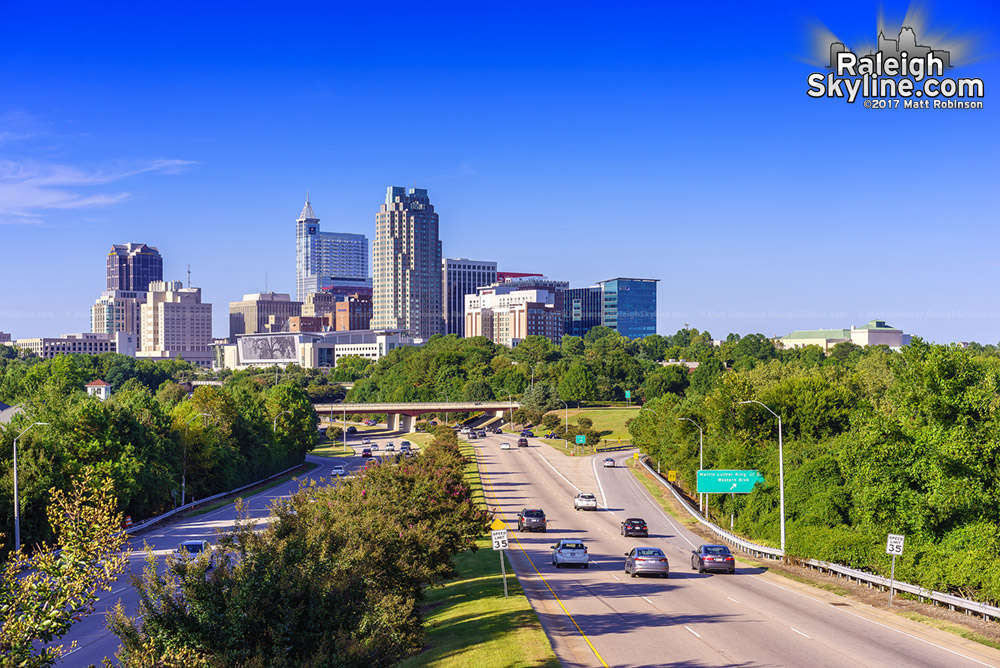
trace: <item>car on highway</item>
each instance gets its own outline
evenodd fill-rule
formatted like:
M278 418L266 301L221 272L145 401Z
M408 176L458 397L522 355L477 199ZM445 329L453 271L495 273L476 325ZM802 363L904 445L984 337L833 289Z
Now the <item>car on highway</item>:
M517 444L518 447L528 447L528 442L526 438L522 437L518 439Z
M411 446L409 442L403 441L400 446L399 452L409 454L411 451Z
M342 476L346 475L346 468L342 465L338 464L333 466L331 470L331 474L337 476Z
M722 571L735 574L735 559L726 545L703 544L691 552L691 568L701 573L709 571Z
M608 468L614 468L615 466L615 462L613 458L608 457L603 460L603 467Z
M180 543L174 553L178 560L183 561L192 561L198 558L203 554L208 554L208 568L214 567L214 555L210 544L205 540L185 540Z
M372 457L372 449L367 447L362 450L361 457L364 458L368 458Z
M348 426L347 429L347 434L353 434L357 433L357 428L354 426Z
M470 432L465 435L466 439L471 440L473 440L477 438L476 432L472 431L474 432Z
M625 554L626 558L623 571L633 577L643 574L654 574L664 578L669 577L669 565L667 557L659 547L637 547Z
M532 431L528 430L523 430L520 432L520 436L525 437L534 437L534 435Z
M468 434L473 430L469 427L465 426L466 427L461 427L460 432L462 434Z
M375 426L377 425L377 421L373 419L370 419L365 421L365 425L368 426Z
M365 444L369 444L371 443L371 439L369 437L365 437L362 439L362 443Z
M524 508L517 514L517 529L520 531L537 531L546 532L547 528L547 522L545 514L543 510L538 508Z
M633 536L637 536L648 537L648 528L644 519L640 518L628 518L621 522L621 535L628 537Z
M588 551L583 542L577 539L560 539L552 548L552 563L557 569L565 565L581 565L585 568L589 568L589 556Z
M411 444L409 441L403 440L405 441L401 441L400 447L405 446L408 448L412 445Z
M578 511L582 509L587 510L597 510L597 501L594 494L590 493L581 492L574 497L574 509Z
M508 442L502 442L500 445L500 449L503 450L510 450L512 445Z
M477 437L481 438L485 438L486 436L486 431L484 430L479 430L477 433Z
M370 446L370 447L373 452L379 450L379 445L376 443L375 443ZM391 444L391 443L392 442L388 443Z
M385 450L387 452L394 452L395 450L394 443L390 442L386 445Z
M381 463L380 458L376 457L371 457L373 458L368 459L365 464L365 468L371 468Z

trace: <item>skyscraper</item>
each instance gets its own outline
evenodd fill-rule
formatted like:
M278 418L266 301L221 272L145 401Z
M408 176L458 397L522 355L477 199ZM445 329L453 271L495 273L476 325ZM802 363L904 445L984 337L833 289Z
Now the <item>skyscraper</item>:
M456 334L460 337L464 337L465 321L464 313L465 303L465 295L475 294L478 287L489 285L497 280L497 262L469 260L464 258L443 258L442 263L442 293L444 300L444 334Z
M603 292L603 307L602 324L629 338L637 339L656 333L656 291L658 279L616 278L599 282Z
M146 303L141 305L141 345L135 356L154 360L182 358L198 366L210 367L213 359L212 340L212 305L201 302L201 288L184 288L182 281L154 281L148 287Z
M229 339L231 343L236 341L236 336L243 334L253 334L270 331L269 324L272 318L280 331L289 318L301 315L303 303L299 302L292 302L288 294L270 292L247 294L243 296L243 301L229 303L230 324Z
M425 189L410 188L408 192L403 188L389 186L387 190L385 200L376 216L376 234L374 245L373 318L371 328L377 330L406 330L412 337L427 338L442 331L442 254L439 236L439 221Z
M330 232L322 232L317 218L308 199L296 223L296 292L298 302L304 302L307 296L329 287L334 277L367 281L369 277L369 250L367 237L361 234Z
M564 328L564 334L582 337L592 328L601 325L603 313L603 291L600 285L581 288L571 288L565 292L563 306Z
M107 258L107 279L106 290L138 291L143 292L147 290L150 281L162 281L162 258L156 247L151 247L143 243L129 243L125 244L113 244Z

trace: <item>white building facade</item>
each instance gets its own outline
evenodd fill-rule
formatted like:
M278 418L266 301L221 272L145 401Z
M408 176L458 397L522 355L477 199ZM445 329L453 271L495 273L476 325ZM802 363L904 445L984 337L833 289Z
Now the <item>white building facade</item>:
M361 234L330 232L323 232L308 199L296 223L296 287L297 301L304 302L309 294L317 293L331 286L332 278L369 280L369 245L367 237Z
M150 284L146 303L141 306L141 344L136 356L153 360L181 358L197 366L208 368L212 366L212 305L201 302L201 288L184 288L180 281L155 281Z

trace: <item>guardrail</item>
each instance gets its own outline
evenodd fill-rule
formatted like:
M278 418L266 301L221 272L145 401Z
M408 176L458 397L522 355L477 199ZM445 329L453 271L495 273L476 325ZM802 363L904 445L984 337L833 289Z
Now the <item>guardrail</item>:
M636 447L635 445L631 443L627 444L623 444L605 445L604 446L600 445L596 446L595 452L599 453L623 450L632 449Z
M946 606L951 610L960 610L968 614L980 615L987 620L1000 620L1000 607L929 589L885 577L838 564L812 559L798 559L801 563L812 569L836 574L840 577L845 577L852 581L866 584L871 588L877 586L882 590L889 588L916 596L922 602L929 601L933 604ZM645 469L668 490L690 515L711 531L726 541L758 557L779 559L785 556L782 550L753 543L721 528L707 520L680 495L677 490L647 463L647 457L643 456L639 460Z
M302 464L299 464L269 477L237 488L195 501L173 509L161 515L149 519L139 524L136 524L126 530L127 535L147 528L168 518L176 514L190 509L208 502L228 496L263 483L286 474L302 466Z

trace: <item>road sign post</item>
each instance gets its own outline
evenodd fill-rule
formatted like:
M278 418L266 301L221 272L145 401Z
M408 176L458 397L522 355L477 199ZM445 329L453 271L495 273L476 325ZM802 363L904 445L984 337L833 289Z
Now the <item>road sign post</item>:
M627 407L630 406L631 391L629 390L625 390L625 397L627 401Z
M890 579L889 598L889 605L891 608L894 588L894 576L896 557L902 554L904 545L905 535L888 534L887 538L886 553L892 556L892 562Z
M504 555L505 550L508 548L508 538L506 524L498 518L491 524L491 535L493 551L500 551L500 562L505 598L508 598L508 591Z
M575 436L575 443L577 446L582 445L585 449L586 441L586 435L579 434Z

